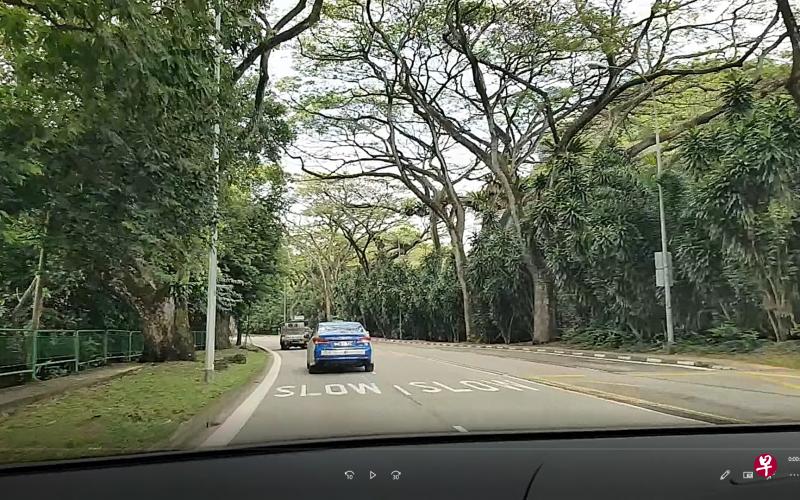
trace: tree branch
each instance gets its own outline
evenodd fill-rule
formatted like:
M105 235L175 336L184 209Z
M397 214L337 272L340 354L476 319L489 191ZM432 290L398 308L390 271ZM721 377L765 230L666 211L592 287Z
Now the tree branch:
M9 6L21 8L37 14L51 24L55 29L69 31L93 32L93 28L85 26L81 26L77 25L58 21L49 10L43 7L20 0L0 0L0 2Z
M260 57L265 53L270 51L285 42L294 38L314 25L320 18L323 2L323 0L314 0L311 11L307 17L284 31L279 31L295 17L303 11L306 5L306 0L299 0L295 7L291 10L279 21L268 35L266 39L261 42L245 56L241 63L234 69L232 78L234 82L238 81L244 74L255 62Z

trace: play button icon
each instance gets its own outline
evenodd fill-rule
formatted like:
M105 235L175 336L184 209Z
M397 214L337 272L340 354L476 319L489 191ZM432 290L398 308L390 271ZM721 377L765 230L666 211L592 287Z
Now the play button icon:
M370 469L369 474L369 478L370 480L374 478L375 476L376 478L376 474L372 471Z

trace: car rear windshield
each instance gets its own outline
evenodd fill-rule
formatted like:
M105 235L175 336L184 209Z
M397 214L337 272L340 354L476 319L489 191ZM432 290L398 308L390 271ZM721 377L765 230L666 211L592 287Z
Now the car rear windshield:
M319 333L343 332L350 333L354 333L358 332L363 331L363 326L359 324L345 323L340 324L320 325L318 329Z

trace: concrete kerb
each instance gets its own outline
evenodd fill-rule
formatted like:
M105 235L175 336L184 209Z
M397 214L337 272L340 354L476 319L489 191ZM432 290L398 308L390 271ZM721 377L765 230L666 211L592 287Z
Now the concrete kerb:
M252 344L259 350L270 355L264 368L239 387L223 394L216 400L188 420L180 424L178 428L164 444L163 448L176 449L181 449L198 447L207 440L212 433L257 389L259 385L269 373L274 362L274 357L268 349Z
M642 363L664 365L675 365L708 368L718 370L735 370L736 368L730 366L715 364L704 361L685 359L676 359L660 358L644 355L628 354L597 353L586 351L570 350L542 347L527 347L496 344L469 344L461 343L457 344L409 340L389 339L379 339L388 342L414 344L435 345L449 347L516 350L554 354L568 356L590 357L626 361L634 361Z

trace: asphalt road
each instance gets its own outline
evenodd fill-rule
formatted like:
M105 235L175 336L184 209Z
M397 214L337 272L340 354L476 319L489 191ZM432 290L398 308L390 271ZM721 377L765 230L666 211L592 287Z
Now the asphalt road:
M357 369L310 375L305 367L306 350L280 351L277 337L262 337L254 341L274 351L281 364L277 377L249 414L232 440L233 444L356 436L497 431L684 426L710 425L703 421L673 412L657 411L643 406L582 393L574 388L564 389L543 383L549 377L596 379L622 372L654 374L674 372L680 369L638 364L624 364L605 361L564 359L556 356L516 356L512 353L490 353L468 349L455 349L374 342L375 372L369 373Z

